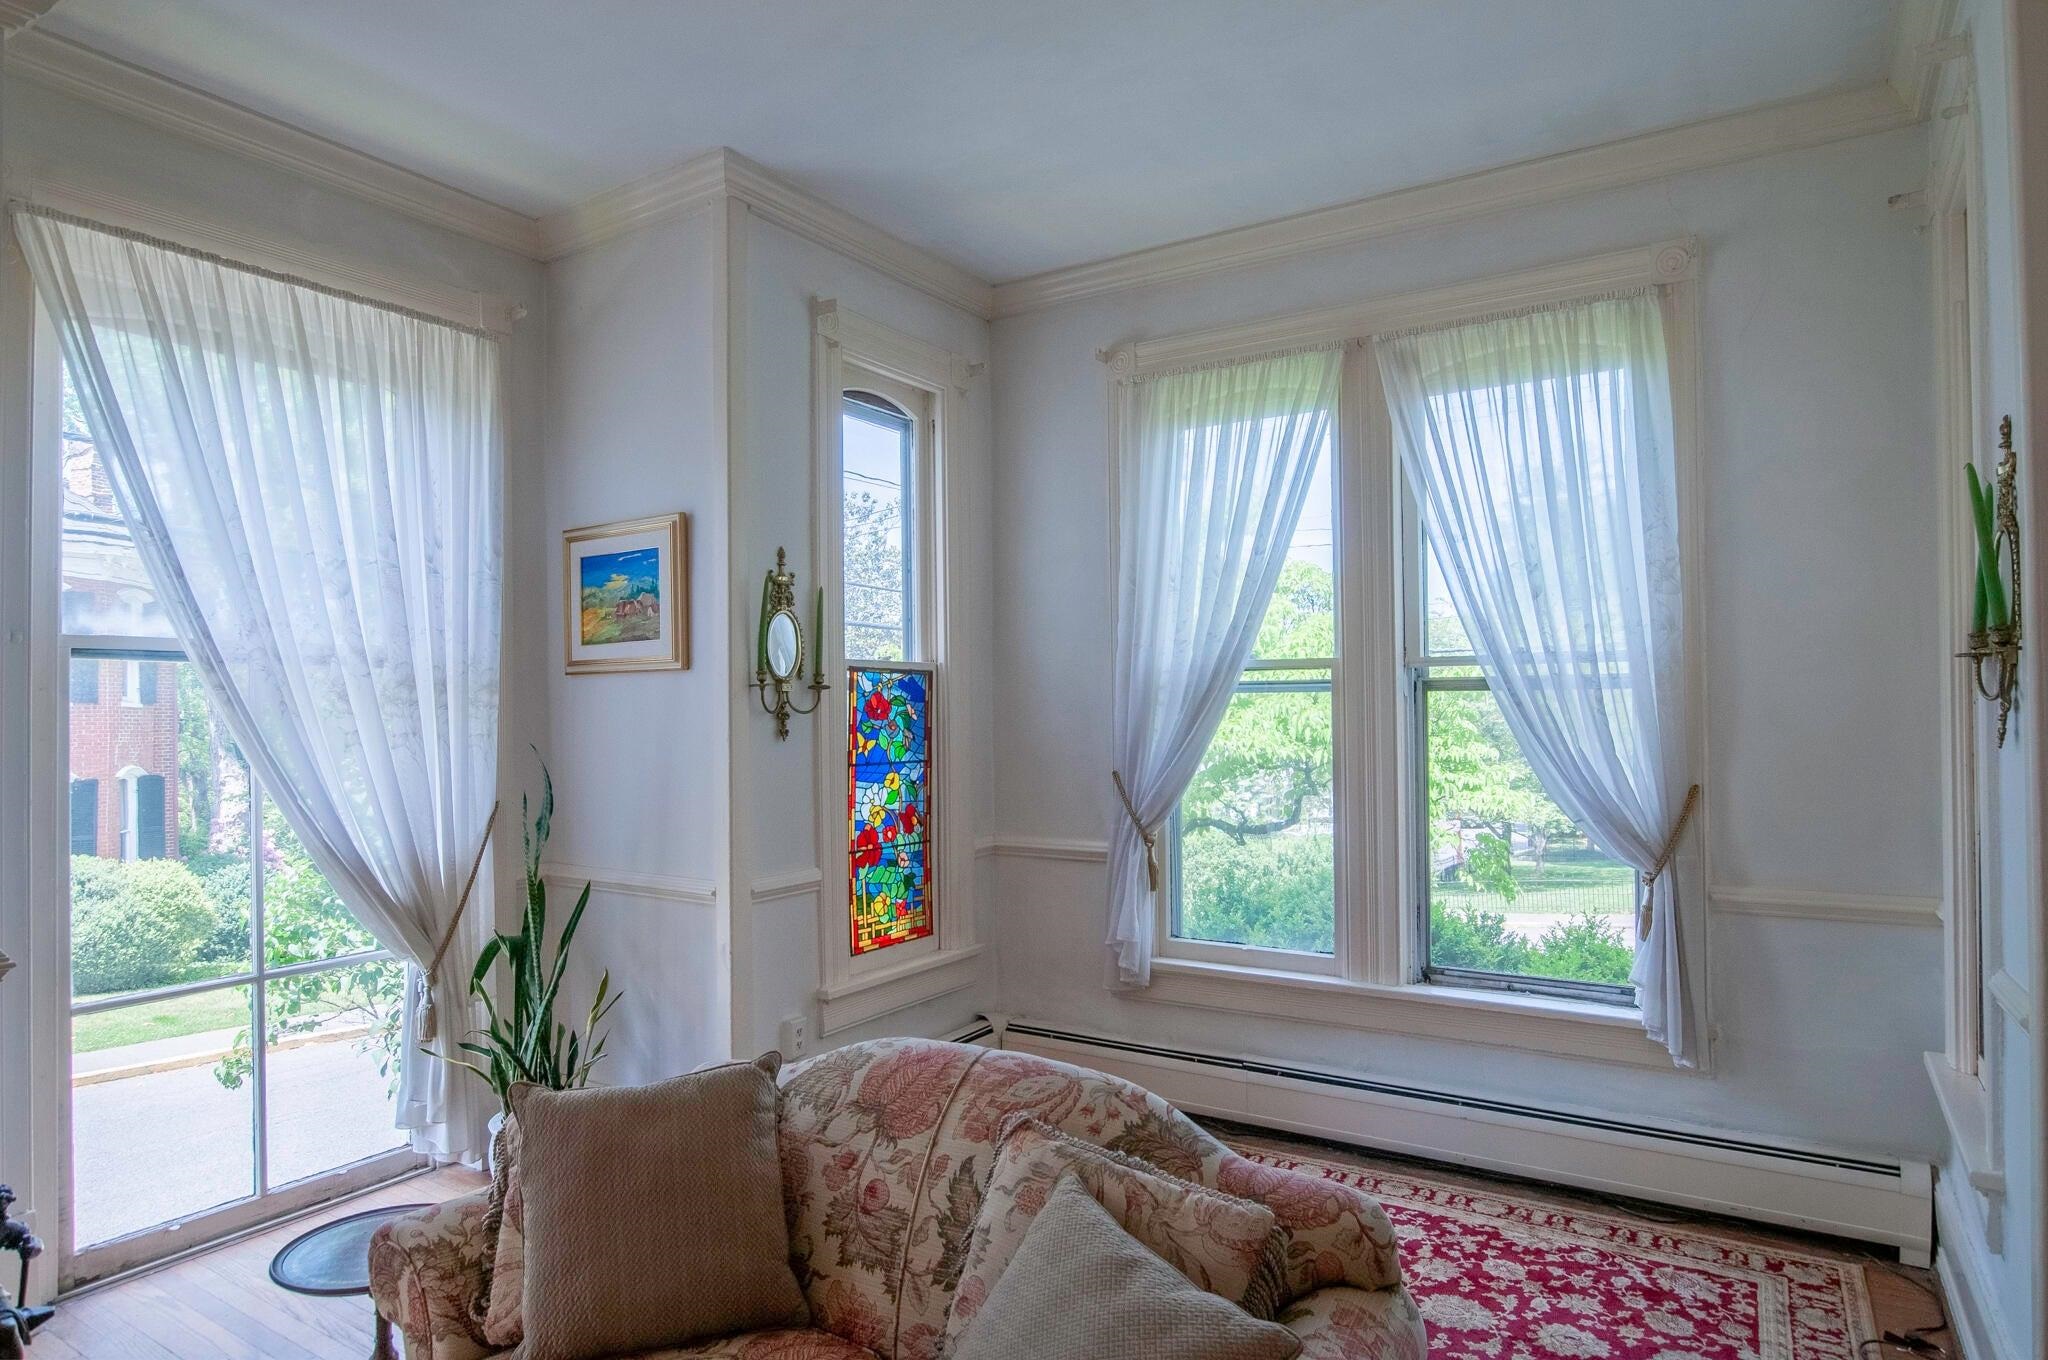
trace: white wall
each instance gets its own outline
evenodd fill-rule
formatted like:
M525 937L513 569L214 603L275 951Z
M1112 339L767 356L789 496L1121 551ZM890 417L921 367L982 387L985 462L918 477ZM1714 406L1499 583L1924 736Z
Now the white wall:
M1107 391L1097 346L1442 284L1695 232L1705 248L1701 296L1707 459L1705 502L1711 876L1722 885L1936 897L1940 889L1939 684L1949 642L1938 634L1926 252L1911 218L1888 210L1886 198L1923 182L1925 141L1917 129L1747 163L1207 279L1082 301L996 323L998 837L1103 841L1115 807L1108 777L1109 525L1105 503ZM1719 1072L1709 1077L1614 1069L1594 1063L1166 1006L1103 989L1104 871L1100 864L1001 854L998 876L999 1005L1004 1011L1111 1034L1286 1060L1537 1103L1562 1099L1643 1120L1680 1120L1873 1152L1933 1155L1943 1140L1919 1058L1941 1042L1939 935L1934 929L1728 916L1714 921L1711 967Z
M729 822L727 725L732 698L724 605L727 595L727 460L713 412L716 357L714 211L655 223L549 266L551 359L542 521L536 535L549 556L524 605L546 624L547 649L532 660L535 674L545 676L546 738L539 746L552 769L558 808L548 860L589 870L602 880L693 880L701 886L692 900L597 889L572 954L572 1014L580 1014L601 968L625 997L613 1015L605 1081L628 1084L673 1075L727 1055L729 974L722 921ZM564 674L561 533L567 528L678 511L690 514L689 669L611 674ZM579 883L550 884L556 920L571 907ZM537 787L533 756L522 751L514 769Z
M501 791L515 801L524 769L513 757L542 736L543 693L531 679L548 643L543 616L519 607L547 576L548 546L538 542L542 395L546 379L547 302L538 265L277 170L202 146L12 76L5 80L0 155L11 184L38 177L116 191L123 196L394 274L497 295L527 308L527 316L502 344L507 408L505 682L502 701ZM0 255L0 397L8 420L0 435L0 713L0 947L25 965L0 985L0 1099L0 1170L53 1237L57 1189L55 1102L62 1096L56 1043L24 1044L21 1035L50 1036L67 998L66 962L52 951L30 976L30 912L49 908L47 899L31 896L26 866L31 806L59 792L31 787L28 776L29 590L28 424L18 395L27 382L27 339L33 314L25 271L9 227ZM517 883L517 838L500 838L494 861L499 883ZM56 1007L32 1016L31 997Z
M740 398L733 483L734 581L728 642L744 657L754 645L761 573L773 565L776 547L786 547L808 627L810 595L818 580L813 522L812 301L834 298L847 310L980 364L989 358L987 323L772 223L746 213L740 254L744 305L735 307ZM836 902L845 874L844 845L817 846L817 799L844 801L843 783L818 787L816 741L845 747L844 677L833 681L816 716L792 719L789 740L779 742L751 690L740 691L734 729L735 759L741 763L735 861L751 948L743 951L744 1008L752 1033L735 1041L739 1051L772 1046L783 1017L802 1012L818 1035L815 996L820 980L819 893ZM970 820L969 844L991 824L993 619L990 580L981 572L951 585L969 594L970 636L954 639L962 658L946 701L969 733L962 762L940 775L948 815ZM985 372L971 381L962 400L948 474L961 478L962 518L952 527L967 540L974 563L985 566L991 531L991 379ZM831 1045L880 1034L944 1032L988 1005L989 990L976 986L831 1036ZM753 903L747 885L814 870L820 873L821 888ZM958 873L980 903L988 899L988 865L978 860L941 871ZM815 503L836 514L837 500L821 496Z

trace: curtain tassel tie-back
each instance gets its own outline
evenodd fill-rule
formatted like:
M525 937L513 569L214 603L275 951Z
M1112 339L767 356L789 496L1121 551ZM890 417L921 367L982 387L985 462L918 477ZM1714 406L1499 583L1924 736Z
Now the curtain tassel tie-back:
M495 802L485 827L469 874L456 908L422 977L418 1016L418 1032L422 1043L434 1040L437 1036L437 1021L434 995L439 969L472 894L499 810L499 805Z
M1696 783L1690 786L1678 817L1656 861L1642 876L1642 896L1638 916L1638 942L1646 939L1650 932L1653 917L1652 894L1654 883L1667 867L1695 809L1701 787Z
M1154 894L1160 889L1160 876L1155 833L1147 828L1140 817L1119 771L1112 770L1112 778L1125 810L1132 824L1137 831L1146 849L1146 864L1149 888Z

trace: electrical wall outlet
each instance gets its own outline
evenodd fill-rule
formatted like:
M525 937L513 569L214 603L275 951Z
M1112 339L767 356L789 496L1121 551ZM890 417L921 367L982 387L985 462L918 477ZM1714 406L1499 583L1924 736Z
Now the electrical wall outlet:
M794 1060L806 1055L808 1040L808 1017L801 1013L793 1013L782 1020L779 1027L779 1047L785 1059Z

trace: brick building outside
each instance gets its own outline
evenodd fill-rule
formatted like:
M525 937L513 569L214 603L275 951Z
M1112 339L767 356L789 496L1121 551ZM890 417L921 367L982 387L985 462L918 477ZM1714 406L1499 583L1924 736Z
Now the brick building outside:
M70 678L70 852L121 860L179 856L179 662L74 655ZM176 649L117 505L104 467L83 427L67 409L65 427L62 545L62 626L67 633L122 638L164 639L163 647Z

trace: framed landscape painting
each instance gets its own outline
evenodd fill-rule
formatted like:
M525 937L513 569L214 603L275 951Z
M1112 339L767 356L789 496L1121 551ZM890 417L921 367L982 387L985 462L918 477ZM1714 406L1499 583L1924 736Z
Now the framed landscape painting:
M565 664L569 673L687 668L688 523L685 515L677 513L570 530L564 533L565 609Z

